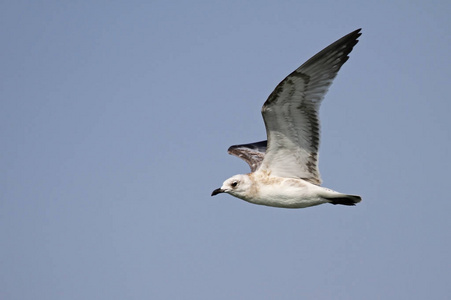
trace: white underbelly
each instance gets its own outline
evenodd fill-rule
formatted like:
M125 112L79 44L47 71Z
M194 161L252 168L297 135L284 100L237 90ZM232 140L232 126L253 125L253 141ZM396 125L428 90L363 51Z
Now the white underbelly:
M259 192L251 199L245 199L243 200L257 204L277 207L292 208L302 208L321 204L329 202L320 196L323 188L309 183L302 180L290 179L284 179L279 182L280 183L267 185L263 184L259 186Z

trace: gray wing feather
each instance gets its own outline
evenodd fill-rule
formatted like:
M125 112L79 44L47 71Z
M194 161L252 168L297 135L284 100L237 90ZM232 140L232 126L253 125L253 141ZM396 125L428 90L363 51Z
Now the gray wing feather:
M252 172L256 171L260 166L262 161L263 161L267 146L267 140L259 142L246 144L236 145L229 147L228 152L230 154L238 157L242 159L247 162L250 167Z
M276 87L262 107L262 113L267 131L268 143L266 154L260 169L270 171L274 176L301 178L316 184L322 184L318 168L318 158L320 126L318 116L318 111L323 98L342 65L347 61L348 55L357 43L357 39L361 34L359 29L335 42L318 53L289 75Z

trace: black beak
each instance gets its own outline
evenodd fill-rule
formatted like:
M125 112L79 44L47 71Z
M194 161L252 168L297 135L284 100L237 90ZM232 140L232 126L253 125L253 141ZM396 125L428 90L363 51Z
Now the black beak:
M215 189L212 193L211 196L214 196L220 193L222 193L225 191L220 188L217 188L219 189Z

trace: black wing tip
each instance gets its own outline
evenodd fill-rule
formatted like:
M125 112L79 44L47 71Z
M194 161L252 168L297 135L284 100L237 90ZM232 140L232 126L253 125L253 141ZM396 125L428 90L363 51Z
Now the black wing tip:
M362 28L360 28L350 33L344 37L343 37L344 39L348 37L350 40L354 40L354 42L352 44L351 49L359 42L358 38L362 35L362 31L361 33Z
M337 43L341 41L352 45L351 47L355 46L359 41L358 39L362 34L361 30L363 29L361 28L359 28L344 36L335 43ZM353 41L353 42L350 41L354 40Z
M359 28L355 30L346 35L347 36L353 36L354 38L354 35L356 39L362 35L362 31L361 33L362 28Z
M334 53L337 49L341 49L341 57L340 55L341 62L340 67L346 62L349 57L348 55L351 53L354 47L359 41L358 39L361 35L361 27L335 41L323 49L313 56L297 69L295 72L310 65L314 63L318 60L331 53Z
M359 42L358 38L362 35L362 31L361 33L362 28L359 28L347 34L341 38L337 40L333 43L327 47L324 49L326 49L333 45L343 44L347 44L351 49Z

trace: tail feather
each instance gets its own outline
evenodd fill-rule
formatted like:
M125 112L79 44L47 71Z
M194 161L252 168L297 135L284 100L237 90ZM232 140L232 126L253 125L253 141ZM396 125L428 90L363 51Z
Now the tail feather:
M342 205L353 206L357 203L361 202L361 197L356 195L346 195L342 194L335 197L327 197L326 199L330 201L331 204L335 205L339 204Z

